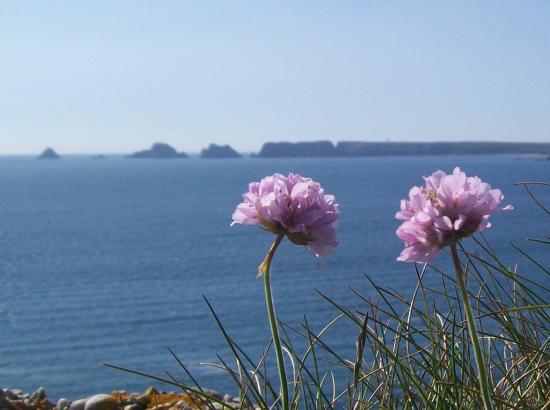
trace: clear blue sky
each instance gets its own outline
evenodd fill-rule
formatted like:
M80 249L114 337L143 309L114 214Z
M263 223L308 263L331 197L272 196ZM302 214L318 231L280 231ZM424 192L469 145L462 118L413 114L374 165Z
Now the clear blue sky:
M0 0L0 153L35 153L50 145L62 153L127 152L146 147L156 140L170 143L180 150L195 152L210 142L227 143L242 151L257 151L265 141L330 139L337 140L403 141L456 140L550 141L550 1L429 1L285 1L40 1Z

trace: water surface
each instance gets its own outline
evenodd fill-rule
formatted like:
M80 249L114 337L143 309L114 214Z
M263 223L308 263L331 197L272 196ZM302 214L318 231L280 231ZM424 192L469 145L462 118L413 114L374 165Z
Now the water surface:
M104 361L159 374L165 369L179 373L165 347L172 347L205 385L223 391L236 392L229 379L199 363L216 361L216 352L225 355L227 350L201 296L205 294L214 305L230 333L255 357L269 337L261 281L256 279L256 269L274 237L255 227L229 226L231 214L248 182L274 172L297 172L318 179L342 206L338 233L341 244L332 257L320 264L303 248L284 243L274 260L272 281L280 319L296 326L307 313L311 327L318 330L337 313L316 294L315 287L354 309L363 307L351 293L348 286L373 294L363 275L366 271L382 284L408 294L417 279L412 265L394 261L402 246L394 233L398 223L393 216L411 185L423 183L421 177L441 168L449 173L456 164L503 190L506 202L515 205L515 211L495 216L487 235L511 265L518 259L522 268L530 266L505 244L515 240L547 264L550 260L547 248L523 240L528 236L548 236L548 219L514 183L527 180L550 180L550 164L539 157L483 156L475 157L400 157L343 159L135 160L112 157L100 161L76 156L53 161L39 161L28 157L0 157L0 385L32 390L44 384L52 397L74 398L115 389L143 390L150 381L102 367ZM333 347L353 355L356 334L353 326L339 325L329 334ZM550 190L541 191L541 199L550 204ZM446 266L445 255L440 255L434 263ZM435 275L426 280L437 282Z

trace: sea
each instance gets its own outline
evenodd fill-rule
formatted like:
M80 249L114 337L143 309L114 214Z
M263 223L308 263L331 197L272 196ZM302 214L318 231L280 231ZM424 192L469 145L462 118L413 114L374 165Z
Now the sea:
M249 158L225 160L180 159L170 160L127 159L117 155L95 160L89 156L66 156L58 160L37 160L33 157L0 157L0 386L32 391L44 385L53 401L61 397L74 399L112 390L142 391L151 384L172 391L147 379L103 366L111 364L166 377L165 370L184 382L190 382L166 348L172 349L202 385L229 394L237 393L233 380L214 366L218 354L235 367L223 337L203 298L208 298L230 336L257 361L269 339L262 280L256 277L257 268L275 237L255 226L230 226L232 213L248 183L274 173L299 173L319 181L328 193L334 194L342 209L337 230L340 244L329 259L317 260L303 247L284 242L276 254L272 269L272 286L279 319L298 330L305 316L313 332L321 329L339 313L318 292L355 311L365 311L365 304L353 294L352 288L367 296L376 295L365 274L381 285L411 296L417 279L414 265L395 261L403 246L394 233L399 223L394 216L410 187L424 183L422 177L440 169L451 173L455 165L501 189L514 210L495 214L485 235L505 262L549 285L549 279L509 245L515 243L547 267L550 263L550 247L526 239L550 237L550 219L516 183L527 181L550 181L550 161L541 156L498 156L454 156L280 159ZM357 329L343 320L326 333L331 347L345 357L354 358ZM542 203L550 204L550 188L534 189ZM448 269L448 255L441 253L432 263ZM425 281L437 287L439 276L427 273ZM274 359L270 356L267 364L274 366ZM469 238L463 245L474 246Z

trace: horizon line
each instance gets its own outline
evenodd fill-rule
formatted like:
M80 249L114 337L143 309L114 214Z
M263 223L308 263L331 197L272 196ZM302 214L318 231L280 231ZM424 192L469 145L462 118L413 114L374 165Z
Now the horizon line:
M383 140L368 141L364 140L342 140L335 142L329 139L319 139L315 140L289 141L288 140L270 141L263 143L259 150L250 151L246 150L235 150L242 154L252 154L259 153L265 144L273 143L277 144L282 143L299 144L301 143L330 142L335 146L339 143L343 142L350 143L383 143L390 144L394 143L399 144L473 144L477 143L498 144L533 144L550 145L550 142L532 141L510 141L470 140L460 140L448 141L444 140L422 141ZM38 151L28 152L0 152L0 156L26 156L39 155L46 149L51 148L59 154L60 152L64 155L129 155L137 151L135 149L130 151L120 152L92 151L82 151L78 152L72 151L66 153L50 145ZM176 150L190 155L200 155L201 151ZM202 149L205 149L212 144L220 146L228 145L233 148L232 144L222 144L210 143ZM139 150L151 148L154 144L164 142L157 141L152 143L149 147L137 149ZM175 148L173 144L166 144Z

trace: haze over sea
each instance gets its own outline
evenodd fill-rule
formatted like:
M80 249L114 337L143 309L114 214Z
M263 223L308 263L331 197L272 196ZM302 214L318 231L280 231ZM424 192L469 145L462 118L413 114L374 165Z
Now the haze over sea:
M394 233L398 223L393 217L410 186L422 184L422 177L440 169L450 173L455 165L501 189L514 211L493 216L493 227L485 233L505 261L531 272L529 262L511 250L507 243L512 240L548 265L550 256L543 246L524 240L528 237L548 237L549 229L542 213L515 182L550 179L550 162L538 156L407 157L311 159L169 160L133 160L116 157L96 161L84 156L68 156L56 161L38 161L30 157L0 157L0 386L16 387L31 391L44 384L53 398L65 397L74 399L95 393L123 389L137 392L152 384L147 380L101 366L106 362L161 375L165 369L181 375L165 347L172 347L205 386L234 394L230 378L198 363L217 361L215 353L226 354L225 344L201 297L207 295L230 333L255 359L269 338L261 280L256 279L256 269L274 237L256 227L230 226L231 215L249 182L275 172L296 172L317 179L342 205L338 233L341 243L332 257L319 263L303 248L284 243L276 256L271 276L279 319L297 326L305 312L312 328L318 330L337 314L335 310L318 296L315 287L351 308L363 307L348 289L349 285L368 295L372 293L362 273L369 272L379 283L410 295L417 280L413 265L394 261L403 246ZM332 345L353 355L356 331L352 326L338 325L329 334ZM540 190L540 200L550 203L550 190ZM442 252L433 263L446 268L446 258ZM427 284L438 279L433 272L426 276Z

